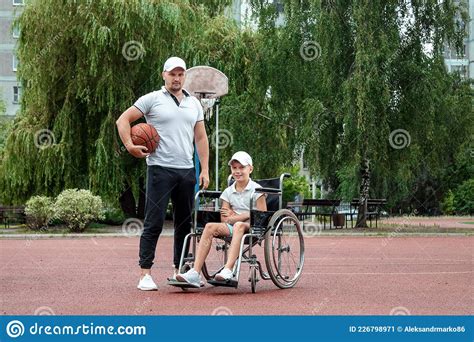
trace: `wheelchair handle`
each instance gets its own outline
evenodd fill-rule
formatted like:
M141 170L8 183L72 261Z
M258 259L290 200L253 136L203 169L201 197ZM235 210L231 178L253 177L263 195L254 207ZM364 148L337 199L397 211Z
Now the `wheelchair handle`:
M282 192L281 191L280 189L270 188L262 188L264 187L255 189L255 192L270 193L278 194Z
M205 190L201 190L195 195L197 196L201 196L209 198L219 198L222 193L221 191L213 191Z

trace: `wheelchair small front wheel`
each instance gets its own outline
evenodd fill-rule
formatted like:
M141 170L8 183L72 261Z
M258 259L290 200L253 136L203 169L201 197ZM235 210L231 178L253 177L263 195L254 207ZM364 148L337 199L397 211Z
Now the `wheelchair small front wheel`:
M250 269L250 274L249 278L251 285L251 289L252 293L256 293L257 277L257 268L253 266L251 266Z
M265 235L264 253L266 266L273 283L280 288L291 288L297 283L301 275L304 263L304 239L299 220L294 213L286 209L281 209L274 213L269 222L269 228Z

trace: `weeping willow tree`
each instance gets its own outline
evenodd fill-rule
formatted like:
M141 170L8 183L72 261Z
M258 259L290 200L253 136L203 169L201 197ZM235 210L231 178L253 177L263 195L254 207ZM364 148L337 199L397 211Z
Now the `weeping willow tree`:
M16 119L7 139L0 168L1 203L22 203L33 194L56 195L66 188L88 188L114 205L125 191L132 189L137 194L145 173L145 163L128 155L119 140L115 125L117 117L140 96L162 86L161 74L162 62L171 55L183 56L189 66L210 63L232 76L242 71L241 54L245 53L239 29L221 13L229 1L147 1L131 0L125 1L105 0L75 1L44 0L29 2L18 21L21 32L17 54L21 62L18 72L23 88L21 113Z
M264 1L252 1L253 8L258 15L259 34L262 35L261 58L257 58L254 84L260 85L260 93L270 85L273 95L265 113L272 119L290 126L285 132L289 151L304 152L304 157L312 172L321 178L332 195L349 200L357 196L360 200L358 227L366 226L366 198L389 198L391 206L404 201L418 202L413 188L424 174L428 173L430 178L441 176L472 131L472 92L468 83L460 80L458 76L447 74L443 64L442 51L447 43L460 48L465 32L461 23L466 21L465 10L460 3L451 1L368 1L304 1L288 0L284 4L284 23L276 26L277 14L275 5ZM304 54L307 47L312 47L316 55ZM457 132L453 140L447 132ZM428 207L421 200L419 207Z
M341 145L342 153L349 162L342 174L341 185L349 189L358 179L359 189L359 214L357 226L365 227L366 198L380 194L385 197L391 197L392 201L400 199L399 195L411 197L413 192L402 188L412 185L417 176L429 168L438 172L447 166L442 161L449 152L442 146L454 143L442 131L455 128L465 140L467 131L462 121L451 125L445 120L453 116L470 118L465 103L455 104L450 100L451 96L469 92L467 84L459 91L445 87L453 81L444 68L442 57L443 48L446 43L452 42L460 46L464 33L455 24L455 16L462 14L453 2L446 1L441 4L437 1L387 1L383 2L357 1L352 6L354 41L354 61L352 70L343 84L344 104L344 138ZM376 176L374 186L370 185ZM447 103L454 105L450 109ZM433 51L428 51L430 45Z

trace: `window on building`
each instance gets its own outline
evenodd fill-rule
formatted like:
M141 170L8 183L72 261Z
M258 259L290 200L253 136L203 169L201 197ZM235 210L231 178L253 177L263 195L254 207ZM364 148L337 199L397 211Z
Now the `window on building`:
M21 97L21 87L19 86L13 86L13 103L17 104L20 103Z
M19 63L18 59L16 55L13 55L12 60L12 69L15 73L16 72L18 67Z
M12 34L13 38L19 38L20 36L20 29L18 25L14 25L12 28Z
M13 0L13 5L16 6L23 6L24 4L24 0Z
M462 78L467 78L467 73L468 71L467 66L463 65L454 65L452 66L451 67L451 72L455 73L459 73Z

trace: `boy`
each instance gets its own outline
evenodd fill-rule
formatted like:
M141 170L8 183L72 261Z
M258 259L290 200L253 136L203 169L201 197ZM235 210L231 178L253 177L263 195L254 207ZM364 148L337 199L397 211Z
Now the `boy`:
M225 189L220 197L222 201L221 212L221 223L210 223L206 224L197 249L194 268L183 274L177 274L176 280L186 282L195 287L199 288L201 283L201 270L211 246L212 238L218 236L231 236L232 238L228 253L228 257L227 262L223 270L215 276L216 280L224 281L233 278L233 272L232 270L239 255L240 245L241 240L244 234L249 231L250 225L250 200L253 192L254 206L261 211L266 211L266 201L263 193L254 193L254 190L261 187L260 185L250 179L250 175L253 170L253 166L252 159L249 154L243 151L239 151L234 154L228 164L231 168L231 174L235 181L232 185Z

